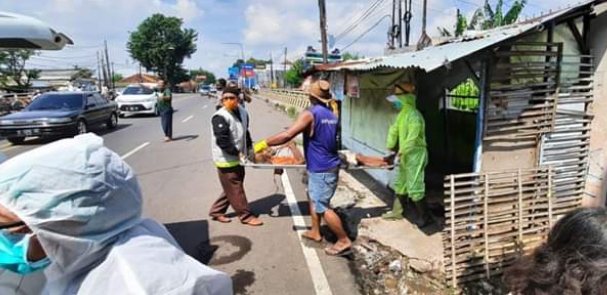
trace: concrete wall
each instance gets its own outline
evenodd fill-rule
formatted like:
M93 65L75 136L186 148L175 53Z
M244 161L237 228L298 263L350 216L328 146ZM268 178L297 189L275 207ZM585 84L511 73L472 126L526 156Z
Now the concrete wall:
M591 21L591 30L589 36L590 47L594 57L595 77L594 86L594 101L591 111L595 116L591 128L590 156L586 190L586 194L583 204L586 206L604 206L607 192L607 84L607 3L596 6L597 17Z

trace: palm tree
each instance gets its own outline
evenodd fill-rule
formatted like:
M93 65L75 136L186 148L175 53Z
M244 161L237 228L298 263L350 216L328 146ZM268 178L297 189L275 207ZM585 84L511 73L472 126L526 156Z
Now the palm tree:
M456 15L457 19L454 31L452 32L445 28L439 27L438 29L442 37L460 36L467 30L476 30L481 29L485 30L498 27L512 24L516 22L526 4L527 0L515 0L504 16L503 9L503 0L498 0L494 9L492 7L488 0L485 0L484 8L477 8L469 22L458 8Z

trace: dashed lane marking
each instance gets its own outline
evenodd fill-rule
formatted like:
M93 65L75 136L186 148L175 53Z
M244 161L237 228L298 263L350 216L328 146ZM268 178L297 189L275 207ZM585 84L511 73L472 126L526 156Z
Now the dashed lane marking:
M125 160L150 144L150 142L146 142L129 152L122 156L122 159Z

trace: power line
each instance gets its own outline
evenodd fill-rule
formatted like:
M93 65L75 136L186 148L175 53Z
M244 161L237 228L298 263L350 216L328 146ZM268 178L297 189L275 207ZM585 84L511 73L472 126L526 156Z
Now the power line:
M366 31L354 40L354 41L343 48L342 51L344 51L348 48L353 45L366 35L368 33L379 25L383 19L391 17L391 16L392 15L388 14L386 15L385 15L381 18L371 27Z
M379 8L381 4L387 4L386 0L377 0L374 4L370 9L368 9L366 13L357 20L347 29L343 32L336 36L335 39L337 41L341 39L351 32L366 19L374 12Z
M391 17L391 4L388 2L384 2L384 4L387 4L378 9L371 14L366 17L366 20L371 21L375 20L379 17L382 18L386 14L386 10L390 10L390 13L388 13ZM347 36L350 33L354 32L355 27L354 27L347 34L339 38L335 38L335 41L338 42L344 40ZM361 25L365 23L363 20L356 25Z
M380 0L377 0L369 6L365 11L361 13L356 16L359 19L365 14L369 12L369 10L373 8L373 6L377 5ZM347 22L348 21L344 21L341 27L347 27L341 31L343 32L346 31L349 27L353 25L356 21L352 21L348 26L344 26ZM347 18L350 20L354 19L355 17L351 17L353 18Z

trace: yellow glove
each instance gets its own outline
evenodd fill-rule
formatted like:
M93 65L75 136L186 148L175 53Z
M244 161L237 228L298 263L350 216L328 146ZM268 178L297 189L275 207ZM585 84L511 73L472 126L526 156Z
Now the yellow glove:
M258 153L268 148L269 146L266 140L262 140L262 141L255 143L254 148L254 153Z

